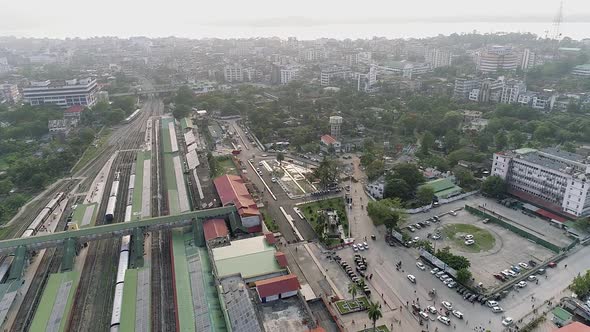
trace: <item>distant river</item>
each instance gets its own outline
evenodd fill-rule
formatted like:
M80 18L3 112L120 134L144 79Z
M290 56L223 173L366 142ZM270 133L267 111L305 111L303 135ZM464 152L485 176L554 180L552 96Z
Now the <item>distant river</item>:
M530 32L540 36L545 36L545 31L552 29L552 22L463 22L456 23L440 22L427 23L421 22L397 23L361 24L333 24L301 26L265 26L261 27L245 26L206 25L190 22L178 22L169 24L139 25L130 24L123 27L105 24L99 25L78 26L74 29L68 26L53 25L49 30L42 27L24 30L0 31L0 35L13 35L26 37L43 36L52 30L50 37L88 37L106 35L125 37L132 36L164 37L171 36L194 38L234 38L267 37L277 36L283 38L294 36L301 40L306 40L327 37L341 39L371 38L375 36L390 38L416 38L437 36L439 34L448 35L454 33L471 33L475 31L482 33L511 32ZM590 38L590 22L578 22L572 23L564 22L561 26L562 35L577 39Z

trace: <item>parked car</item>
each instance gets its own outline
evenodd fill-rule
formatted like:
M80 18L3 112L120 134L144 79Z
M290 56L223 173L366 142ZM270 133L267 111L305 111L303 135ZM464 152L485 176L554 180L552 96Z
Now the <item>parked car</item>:
M474 238L474 236L470 234L468 234L464 236L465 240L470 240Z
M499 274L494 274L493 276L497 279L503 282L505 281L505 277L503 275Z
M454 316L460 319L463 319L463 313L461 313L461 312L457 310L453 310L452 313Z
M523 288L527 286L527 282L525 281L521 281L515 285L518 286L516 287Z
M440 271L438 272L434 275L438 278L439 278L446 273L444 271Z
M416 279L414 275L409 274L408 276L407 274L408 281L409 279L412 283L416 283Z
M452 310L452 308L453 308L451 303L447 301L442 301L441 303L444 308L448 310Z
M433 306L428 306L427 309L430 313L435 314L437 313L437 309Z
M523 262L520 262L518 265L523 268L526 269L530 269L529 265Z
M533 282L537 280L537 277L533 275L529 275L531 276L528 276L527 280Z
M476 294L472 295L468 298L469 302L473 303L477 298L478 296L479 295Z
M447 286L449 288L453 288L457 286L457 283L453 281L452 281L448 283Z
M539 269L538 269L536 273L539 275L542 275L546 273L546 270L541 268Z
M504 270L500 272L502 273L501 274L506 278L508 278L512 276L511 272L510 274L508 270Z
M413 227L417 229L421 229L421 226L418 224L414 224Z
M551 262L546 265L551 268L555 268L557 265L557 263L555 262Z
M471 292L467 291L464 293L463 292L463 297L466 301L471 295L473 295Z
M521 268L517 266L510 266L510 270L515 271L513 272L519 273L521 272Z
M448 278L444 280L443 283L443 284L447 285L452 282L453 282L453 279L452 278Z
M475 243L475 241L471 239L470 240L466 240L464 243L464 244L469 246L470 245L476 244Z
M427 312L421 311L420 310L419 315L422 319L429 320L429 316Z
M416 262L416 266L421 270L425 270L425 265L421 262Z
M441 238L441 235L439 234L435 234L431 237L433 240L437 240Z
M449 278L448 275L444 274L440 276L439 279L439 280L443 281L448 278Z
M537 266L537 263L534 261L533 260L529 260L528 264L532 267L533 267L533 268Z
M449 213L450 214L453 216L457 216L457 212L453 211L455 210L450 210Z
M496 301L490 300L492 301L488 301L487 304L488 307L493 308L493 307L498 306L498 302Z
M415 232L415 228L411 226L408 226L408 228L411 232Z
M433 268L430 272L432 274L437 274L435 273L439 272L439 268L435 268L437 267Z
M363 242L363 244L361 245L363 245L365 250L368 250L369 248L369 246L367 242Z
M450 325L450 319L444 316L439 315L437 318L437 320L446 325Z

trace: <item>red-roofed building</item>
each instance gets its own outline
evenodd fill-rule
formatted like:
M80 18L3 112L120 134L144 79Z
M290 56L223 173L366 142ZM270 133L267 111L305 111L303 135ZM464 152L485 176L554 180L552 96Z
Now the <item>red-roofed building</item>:
M241 219L242 225L249 233L261 232L261 214L256 203L252 198L245 185L241 177L236 175L224 175L214 179L214 184L223 206L232 205L236 206Z
M275 244L276 243L276 239L273 233L269 232L265 232L267 233L264 233L265 238L267 243L271 245Z
M558 329L557 329L553 331L564 332L590 332L590 327L580 322L574 322Z
M275 258L277 261L277 262L281 268L286 268L288 264L286 256L283 252L277 251L275 254Z
M264 303L276 300L282 298L290 297L296 295L300 287L300 284L296 275L288 274L289 275L280 276L255 282L256 289L261 302Z
M81 114L84 108L80 105L75 105L70 107L64 111L64 118L75 119L79 120L81 116Z
M329 148L333 148L335 152L339 152L341 148L341 143L335 139L335 138L330 135L322 135L320 139L320 149L325 152L329 152Z
M211 220L206 220L203 224L204 237L209 247L217 247L229 244L230 243L229 236L228 237L229 232L226 223L224 219L209 219Z

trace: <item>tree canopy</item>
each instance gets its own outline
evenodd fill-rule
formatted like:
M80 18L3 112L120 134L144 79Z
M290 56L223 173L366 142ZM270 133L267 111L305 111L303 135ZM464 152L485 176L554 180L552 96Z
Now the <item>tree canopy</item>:
M501 198L505 194L506 188L506 184L504 180L500 177L496 175L490 176L485 179L482 184L481 188L482 192L492 197L497 198Z

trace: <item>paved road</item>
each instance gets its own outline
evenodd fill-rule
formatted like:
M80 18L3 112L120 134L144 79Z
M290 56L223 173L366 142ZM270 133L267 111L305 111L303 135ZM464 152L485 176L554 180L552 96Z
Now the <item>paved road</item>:
M310 225L305 221L300 219L296 214L293 209L296 203L307 200L305 199L290 199L278 184L271 182L271 174L264 169L262 177L270 189L277 199L276 202L267 191L264 185L255 171L251 169L247 161L252 158L254 167L259 167L258 162L263 160L274 161L273 155L268 154L259 150L256 146L248 141L242 128L236 124L236 120L226 121L243 139L243 141L239 139L243 148L242 152L239 156L240 160L247 166L247 170L246 177L261 191L264 202L272 218L276 221L280 231L288 242L296 241L296 237L290 225L285 218L280 210L281 206L289 214L293 217L295 225L305 240L311 240L316 238L315 233Z

